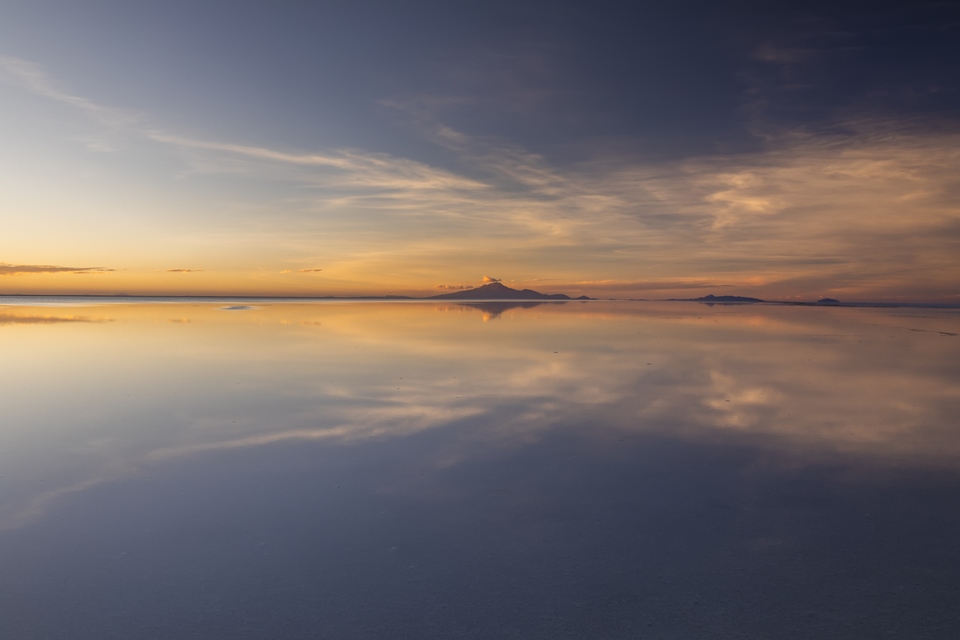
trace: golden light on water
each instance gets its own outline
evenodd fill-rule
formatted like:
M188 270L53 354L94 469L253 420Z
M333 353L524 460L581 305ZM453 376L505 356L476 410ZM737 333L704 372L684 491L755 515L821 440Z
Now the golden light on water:
M533 304L327 303L303 304L109 304L79 307L6 307L0 316L8 426L1 435L10 447L24 438L47 443L72 486L141 470L169 457L303 440L340 442L403 437L477 418L491 424L489 445L506 446L539 438L558 425L602 415L602 429L659 432L684 439L709 440L734 436L784 450L862 454L897 463L913 458L948 465L960 452L960 438L944 428L960 400L954 379L941 373L960 357L956 318L950 312L881 310L590 302ZM42 487L51 481L35 471L46 467L27 455L8 460L6 473ZM37 411L38 394L56 388L58 401ZM7 503L5 517L19 522L23 502ZM41 490L41 496L66 490L59 485Z

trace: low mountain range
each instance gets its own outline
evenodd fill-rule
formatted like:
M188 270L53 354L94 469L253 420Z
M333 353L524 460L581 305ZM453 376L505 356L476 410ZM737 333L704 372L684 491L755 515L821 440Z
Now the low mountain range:
M545 294L529 289L517 290L506 286L498 282L494 282L476 288L433 296L427 299L448 300L593 300L585 295L574 299L565 294Z

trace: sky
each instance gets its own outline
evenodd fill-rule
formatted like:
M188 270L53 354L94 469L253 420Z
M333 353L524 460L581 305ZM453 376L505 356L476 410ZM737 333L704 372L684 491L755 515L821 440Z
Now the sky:
M269 2L172 0L163 2L4 0L0 19L0 294L431 295L500 278L507 286L598 297L662 299L712 293L789 300L960 302L960 2L573 2L562 0Z

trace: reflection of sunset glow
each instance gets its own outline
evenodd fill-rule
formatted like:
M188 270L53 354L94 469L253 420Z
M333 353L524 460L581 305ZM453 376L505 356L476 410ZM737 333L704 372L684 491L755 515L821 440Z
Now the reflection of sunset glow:
M110 477L178 457L303 440L338 442L397 438L477 420L485 421L490 445L515 446L537 439L557 425L588 423L610 431L647 431L684 439L711 440L733 434L776 449L862 454L894 463L951 460L960 454L960 435L947 429L960 404L956 375L948 373L960 356L956 313L948 311L871 310L607 303L506 306L395 303L260 304L256 306L115 304L88 308L7 308L2 317L19 325L0 330L0 340L9 363L2 374L9 420L0 437L6 451L15 451L20 441L36 442L41 452L8 459L4 472L33 490L0 506L5 523L17 523L53 499ZM62 402L50 406L39 389L58 389ZM51 465L60 470L47 479L40 471Z
M25 324L23 325L38 324L74 323L105 322L109 319L92 318L86 316L74 315L28 315L20 313L2 313L0 316L0 325L5 324Z

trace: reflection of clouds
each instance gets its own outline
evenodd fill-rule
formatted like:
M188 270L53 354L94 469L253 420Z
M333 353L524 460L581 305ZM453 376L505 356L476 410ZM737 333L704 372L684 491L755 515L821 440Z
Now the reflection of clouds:
M108 322L111 320L105 319L92 318L84 316L52 316L0 314L0 325L7 324L33 324L31 325L44 324L79 323L93 323Z
M760 417L753 409L782 402L784 396L774 388L749 384L745 385L734 376L711 370L710 377L712 390L705 390L703 404L720 413L714 422L719 425L748 429L757 427Z
M188 456L298 442L350 443L396 438L470 423L469 441L445 453L444 465L491 447L524 446L559 426L605 431L632 430L696 440L749 439L753 444L807 453L842 452L905 464L952 462L960 452L960 435L951 431L960 407L959 341L940 332L955 332L960 319L950 312L930 312L919 318L897 311L767 307L703 307L699 305L599 303L511 307L495 324L472 321L478 308L458 304L364 304L263 305L256 314L221 314L216 305L178 307L172 313L190 322L171 328L169 306L116 308L124 331L89 333L89 347L100 359L119 349L146 371L167 371L169 376L144 389L144 398L125 415L112 391L126 382L120 370L102 370L103 387L75 400L71 415L93 413L104 416L90 428L88 442L110 441L110 472L99 467L103 455L78 445L68 451L41 427L0 442L10 452L28 442L52 460L69 459L77 472L58 489L38 475L36 492L20 506L0 504L3 526L20 526L44 514L57 500L118 476L114 469L141 469ZM48 389L85 375L90 362L56 352L63 379L49 373ZM18 352L32 358L42 344L38 342ZM138 428L138 417L149 414L152 428ZM195 378L178 383L185 371L195 371ZM31 476L26 462L19 473Z
M472 409L437 408L413 405L371 409L363 412L363 421L354 423L314 429L294 429L228 439L153 450L146 456L150 461L204 452L252 447L287 441L306 440L336 440L346 442L372 438L404 436L431 428L440 427L478 413Z
M418 335L406 331L402 323L391 330L372 333L356 322L344 323L331 319L327 328L380 349L388 348L409 357L447 362L454 357L481 363L474 371L459 369L460 379L405 379L403 401L433 406L443 403L477 407L478 412L515 402L534 411L540 420L517 421L516 428L536 431L578 415L618 428L653 429L680 423L703 435L733 429L775 442L797 442L828 449L897 455L910 452L929 456L954 455L959 442L942 442L941 426L949 423L949 409L958 399L954 384L936 370L947 357L931 339L954 322L949 315L920 319L932 328L924 342L897 315L800 313L793 309L705 309L682 306L636 307L641 313L608 305L563 311L541 308L510 317L519 334L466 337L440 333L431 328ZM399 401L399 392L385 387L374 395L384 402ZM914 363L888 359L900 349L915 353ZM542 335L556 331L563 337L561 347L542 341Z
M71 494L81 492L95 486L115 480L118 477L94 477L51 490L43 493L28 501L27 505L8 514L5 510L0 510L0 530L17 528L31 523L43 515L58 501Z

